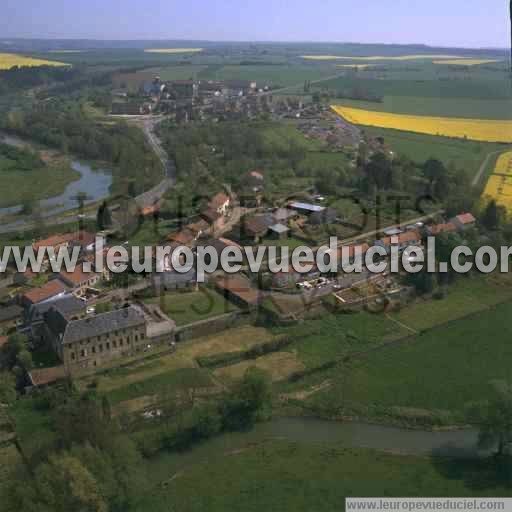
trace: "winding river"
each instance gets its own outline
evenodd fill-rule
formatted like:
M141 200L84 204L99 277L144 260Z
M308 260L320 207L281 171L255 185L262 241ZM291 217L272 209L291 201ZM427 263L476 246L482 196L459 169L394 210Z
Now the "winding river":
M490 454L477 449L477 431L472 429L439 432L412 430L402 428L367 424L356 422L337 422L318 419L295 417L277 417L266 423L257 424L251 432L223 434L183 452L162 453L153 459L157 464L161 464L172 471L178 472L197 463L215 459L224 455L237 452L266 441L276 439L302 443L343 445L350 448L366 448L406 455L455 457L462 458L473 458Z
M112 183L112 174L110 170L104 169L94 169L89 165L77 160L71 160L71 168L80 174L80 178L68 184L62 194L46 199L40 201L44 217L48 217L64 213L77 207L77 202L76 197L78 193L86 193L85 205L109 197ZM0 142L17 147L23 147L27 145L22 139L0 133ZM20 213L23 210L21 205L0 208L0 216L5 215L12 215Z

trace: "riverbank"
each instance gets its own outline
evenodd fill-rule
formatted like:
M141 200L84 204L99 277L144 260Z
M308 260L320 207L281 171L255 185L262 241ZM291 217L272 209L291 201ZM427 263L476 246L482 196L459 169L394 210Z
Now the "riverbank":
M264 510L325 511L342 510L345 496L405 496L476 496L511 495L511 489L499 478L493 459L473 457L477 432L441 433L416 432L400 429L359 424L344 424L300 418L278 418L256 426L252 432L225 434L180 453L163 453L147 461L145 470L154 487L138 502L135 510L157 512L172 509L191 512L207 510L215 512L229 510L257 511Z

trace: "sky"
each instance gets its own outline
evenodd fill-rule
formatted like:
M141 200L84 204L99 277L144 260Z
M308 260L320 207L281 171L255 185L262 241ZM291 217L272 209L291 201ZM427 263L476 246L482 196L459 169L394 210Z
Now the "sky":
M299 41L389 43L397 44L420 43L433 46L476 47L508 47L509 41L508 0L318 0L314 2L310 0L0 0L0 37L47 38L128 39L172 39L226 41Z

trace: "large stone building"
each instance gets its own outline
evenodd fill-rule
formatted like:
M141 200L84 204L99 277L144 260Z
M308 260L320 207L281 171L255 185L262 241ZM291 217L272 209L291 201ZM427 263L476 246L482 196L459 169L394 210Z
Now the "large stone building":
M139 307L134 305L121 309L77 320L69 320L57 309L50 310L46 316L47 338L62 361L69 375L74 376L92 373L109 364L114 360L145 353L157 346L173 342L175 325L171 320L164 316L157 318Z

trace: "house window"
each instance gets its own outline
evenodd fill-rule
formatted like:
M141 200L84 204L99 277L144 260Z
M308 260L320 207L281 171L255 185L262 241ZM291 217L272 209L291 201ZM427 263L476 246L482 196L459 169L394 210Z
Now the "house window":
M115 340L114 339L113 344L114 348L117 348L117 341Z
M85 357L85 350L82 349L80 353L81 357Z
M96 353L96 348L94 345L92 348L92 353Z
M75 354L73 351L71 354L71 359L74 360L75 360L76 355Z
M102 352L103 350L103 346L101 343L99 346L99 351Z
M106 345L106 349L109 350L110 350L110 343L107 342Z
M140 337L141 335L141 339L142 341L145 337L145 334L144 333L141 333Z
M121 338L120 342L120 346L123 346L123 341Z
M135 342L138 342L139 340L139 339L138 335L135 335Z

